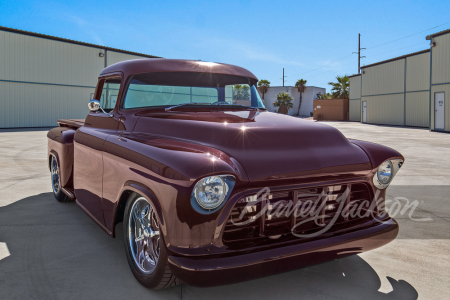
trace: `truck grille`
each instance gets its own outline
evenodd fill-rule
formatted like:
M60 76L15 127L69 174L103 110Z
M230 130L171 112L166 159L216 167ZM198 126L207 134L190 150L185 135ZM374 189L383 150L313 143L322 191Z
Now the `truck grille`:
M230 244L263 240L275 240L283 236L292 236L292 227L294 233L306 234L311 232L320 230L335 218L330 231L337 227L341 228L346 223L352 224L358 221L366 221L372 217L370 191L365 183L305 188L296 190L272 192L267 200L257 201L255 197L246 197L239 200L233 208L225 226L223 234L224 244ZM299 207L297 215L285 212L293 210L296 203ZM272 208L271 212L262 214L261 210L263 207ZM310 220L315 215L321 216L315 220ZM246 211L241 219L240 217L244 209ZM255 200L255 205L249 206ZM344 201L340 209L341 201ZM316 214L317 210L321 213Z

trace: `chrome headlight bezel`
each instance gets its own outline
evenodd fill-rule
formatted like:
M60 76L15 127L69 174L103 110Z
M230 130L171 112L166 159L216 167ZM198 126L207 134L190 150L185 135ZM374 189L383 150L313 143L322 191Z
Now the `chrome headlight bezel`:
M211 175L213 176L208 176L201 179L196 183L191 193L191 204L194 209L198 212L203 214L207 214L212 213L220 209L224 204L229 197L234 187L235 183L235 177L232 175ZM221 185L219 190L221 190L222 194L216 202L208 203L205 199L205 192L204 190L205 186L209 187L213 184L217 185L219 182Z
M394 177L401 167L403 163L403 159L388 159L379 165L373 177L373 182L375 186L379 189L385 189L389 186L392 181ZM388 181L384 180L381 179L379 174L380 170L380 166L381 168L386 163L390 165L388 165L391 170L391 174Z

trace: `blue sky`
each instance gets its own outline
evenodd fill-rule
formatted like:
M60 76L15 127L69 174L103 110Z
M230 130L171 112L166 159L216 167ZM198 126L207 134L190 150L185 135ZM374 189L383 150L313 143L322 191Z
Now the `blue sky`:
M274 87L282 84L282 68L285 67L286 85L293 85L297 79L304 78L311 85L330 88L327 83L334 80L336 75L350 75L357 72L357 55L351 53L357 50L357 37L360 32L362 47L368 48L362 52L367 58L361 59L364 65L429 48L429 42L425 40L425 35L450 28L450 2L446 1L243 1L114 1L97 2L80 0L68 2L50 1L0 1L0 25L25 30L169 58L196 59L234 64L247 68L259 78L268 79Z

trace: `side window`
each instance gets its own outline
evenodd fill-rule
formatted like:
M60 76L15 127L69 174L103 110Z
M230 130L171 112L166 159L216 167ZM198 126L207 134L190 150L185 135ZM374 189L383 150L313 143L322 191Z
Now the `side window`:
M236 104L240 105L251 106L252 102L251 99L252 99L250 90L251 90L250 86L247 84L238 84L234 85L226 85L225 88L225 101L226 101L231 104Z
M100 101L101 103L102 108L106 110L110 110L114 109L115 106L117 101L118 94L120 87L120 82L121 84L120 78L112 78L106 80L103 85L102 93Z

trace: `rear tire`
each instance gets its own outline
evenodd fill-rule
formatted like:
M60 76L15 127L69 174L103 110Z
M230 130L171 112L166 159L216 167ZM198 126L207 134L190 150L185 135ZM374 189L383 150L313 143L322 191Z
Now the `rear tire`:
M68 202L73 201L62 191L60 181L60 170L59 165L55 156L51 155L51 162L50 166L51 170L51 178L53 194L57 201L62 202Z
M129 197L125 209L123 223L123 235L125 246L125 250L130 269L137 280L144 286L151 289L161 289L177 285L181 282L173 275L169 267L168 260L168 253L159 228L159 221L156 213L151 204L143 197L136 193L132 193Z

